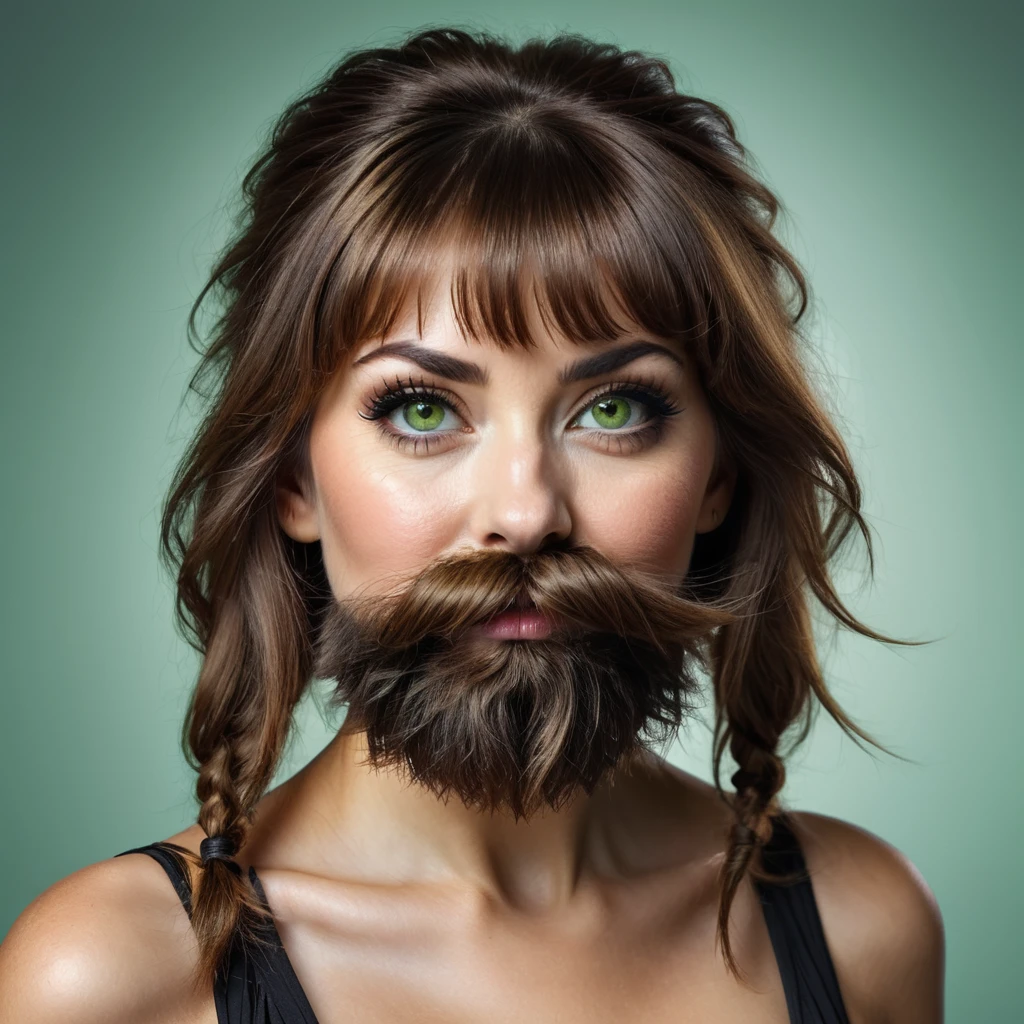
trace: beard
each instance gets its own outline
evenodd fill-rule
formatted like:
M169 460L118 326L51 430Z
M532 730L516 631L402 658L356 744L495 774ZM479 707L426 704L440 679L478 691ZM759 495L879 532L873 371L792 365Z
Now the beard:
M348 706L346 724L365 730L371 766L398 767L443 800L453 793L468 807L486 811L507 810L518 820L545 806L558 810L582 790L590 795L607 772L673 734L693 710L710 631L730 620L728 614L671 592L656 575L636 567L618 567L591 547L528 554L483 550L437 559L399 589L384 596L331 601L315 635L313 672L317 678L338 681L329 707ZM548 636L525 639L494 639L471 627L527 601L554 622Z

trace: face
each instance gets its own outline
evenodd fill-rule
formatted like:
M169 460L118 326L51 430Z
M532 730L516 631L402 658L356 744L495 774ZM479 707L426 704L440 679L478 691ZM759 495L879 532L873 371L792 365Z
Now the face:
M321 641L318 676L337 676L352 715L353 704L377 732L380 759L425 766L421 781L488 806L508 803L525 814L540 800L552 804L579 784L588 786L631 745L644 719L664 713L664 695L692 685L680 667L685 645L710 624L674 594L686 572L696 534L721 524L733 489L733 475L718 467L714 423L695 373L678 344L637 333L613 342L579 345L546 332L538 317L532 324L538 348L511 352L461 336L448 302L436 301L419 336L414 309L408 310L387 338L368 340L354 349L316 408L310 436L311 481L281 479L277 508L282 528L297 541L319 541L336 605ZM518 631L480 633L480 623L526 593L542 614L531 630L523 617ZM579 718L582 705L605 708L586 734L544 727L544 718ZM435 767L459 749L473 753L473 781L463 780ZM403 694L402 721L381 721L381 679L390 696ZM566 374L579 361L622 352L637 357L581 367ZM497 785L512 770L526 793ZM633 644L620 634L635 613ZM665 648L645 642L662 629ZM395 594L400 581L402 605L382 601ZM586 779L568 766L588 762ZM370 697L365 680L373 674L378 690ZM608 719L610 704L620 708L621 721Z

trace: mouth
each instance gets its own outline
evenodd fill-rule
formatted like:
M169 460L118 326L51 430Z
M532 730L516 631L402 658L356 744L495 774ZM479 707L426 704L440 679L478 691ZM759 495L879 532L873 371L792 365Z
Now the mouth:
M511 604L503 611L475 627L481 634L497 639L537 639L550 635L554 624L551 617L540 612L525 593L520 593Z

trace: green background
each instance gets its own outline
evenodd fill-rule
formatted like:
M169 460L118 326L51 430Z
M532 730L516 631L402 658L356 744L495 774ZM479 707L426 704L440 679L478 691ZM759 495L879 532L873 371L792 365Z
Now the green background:
M863 755L823 718L790 772L789 804L841 816L874 831L910 855L937 895L947 926L950 1021L1024 1020L1017 964L1021 954L1021 672L1018 666L1021 478L1020 200L1021 14L990 4L752 2L629 4L575 0L459 3L177 2L171 4L34 4L7 11L3 36L3 430L3 696L0 734L3 840L0 844L0 934L38 892L83 865L173 833L193 821L192 778L177 749L177 733L197 661L172 627L171 588L157 562L157 510L195 413L178 407L195 356L185 341L184 318L227 227L225 208L277 112L352 47L395 42L408 28L451 23L506 32L515 38L564 28L668 57L683 88L723 104L790 213L783 233L807 270L818 301L814 332L823 386L839 412L865 485L867 510L879 541L879 571L869 587L856 563L840 579L856 613L895 636L939 639L922 649L892 649L844 634L824 647L829 676L849 712L909 761ZM309 701L280 778L303 764L330 735ZM695 725L671 752L678 764L709 777L708 733Z

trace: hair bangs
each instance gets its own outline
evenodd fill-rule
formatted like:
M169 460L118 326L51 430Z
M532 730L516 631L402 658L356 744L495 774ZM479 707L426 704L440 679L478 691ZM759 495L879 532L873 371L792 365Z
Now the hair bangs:
M426 140L422 126L383 156L337 207L336 221L348 224L324 306L331 313L324 325L336 360L361 340L388 336L400 316L415 302L417 329L421 336L435 300L446 295L461 333L474 341L490 340L505 348L534 346L536 325L574 342L607 341L638 331L682 340L707 333L712 299L709 288L707 240L701 237L680 161L620 126L589 123L558 109L517 110L483 130L446 135L439 129Z

